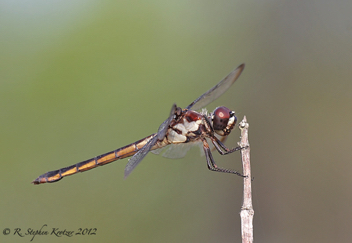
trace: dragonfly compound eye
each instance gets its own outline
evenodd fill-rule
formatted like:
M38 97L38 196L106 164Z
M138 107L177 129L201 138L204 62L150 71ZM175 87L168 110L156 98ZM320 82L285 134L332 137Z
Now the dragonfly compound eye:
M218 107L214 110L213 115L213 126L214 130L222 130L226 128L227 127L230 116L231 110L227 108L222 106L223 107Z

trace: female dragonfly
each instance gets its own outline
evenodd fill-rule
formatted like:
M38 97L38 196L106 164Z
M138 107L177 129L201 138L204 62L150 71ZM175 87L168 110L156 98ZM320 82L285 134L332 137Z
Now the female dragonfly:
M244 177L237 171L218 167L214 162L208 142L210 140L218 152L222 155L228 154L241 149L241 147L236 147L232 149L227 148L223 143L233 128L237 120L235 112L223 106L216 108L212 113L208 113L204 108L200 113L196 111L207 105L222 95L237 79L246 65L241 64L220 82L195 100L184 109L173 105L169 116L160 126L157 132L140 140L115 150L67 167L45 173L37 178L31 183L35 184L50 183L59 181L64 177L95 168L99 166L107 164L117 160L132 156L126 165L124 174L126 178L150 151L157 154L163 150L163 156L171 158L180 158L186 155L189 148L188 145L201 144L204 150L209 170L234 174Z

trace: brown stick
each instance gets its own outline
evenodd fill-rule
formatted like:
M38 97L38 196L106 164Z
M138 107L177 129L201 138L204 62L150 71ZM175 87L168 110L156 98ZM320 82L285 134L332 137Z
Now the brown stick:
M238 144L244 149L241 149L242 162L243 168L243 174L248 176L244 178L244 183L243 202L240 215L241 219L241 225L242 243L253 243L253 220L254 212L252 204L251 180L250 157L250 150L248 138L248 129L249 125L247 122L246 116L244 116L243 120L240 122L239 127L241 131L241 142Z

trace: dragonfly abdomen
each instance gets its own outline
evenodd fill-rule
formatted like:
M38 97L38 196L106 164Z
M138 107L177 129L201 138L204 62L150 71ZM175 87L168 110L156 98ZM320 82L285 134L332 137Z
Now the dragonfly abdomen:
M132 156L142 148L154 135L154 134L135 142L130 144L110 152L97 156L93 158L58 170L50 171L42 175L41 175L32 182L34 185L45 183L51 183L56 182L62 179L63 177L75 174L79 172L83 172L112 162L121 159Z

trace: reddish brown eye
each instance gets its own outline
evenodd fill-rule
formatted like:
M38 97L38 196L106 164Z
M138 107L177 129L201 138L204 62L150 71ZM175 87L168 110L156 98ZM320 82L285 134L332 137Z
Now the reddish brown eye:
M222 130L226 128L227 127L230 116L231 110L227 108L222 106L215 109L213 113L213 126L214 130Z

